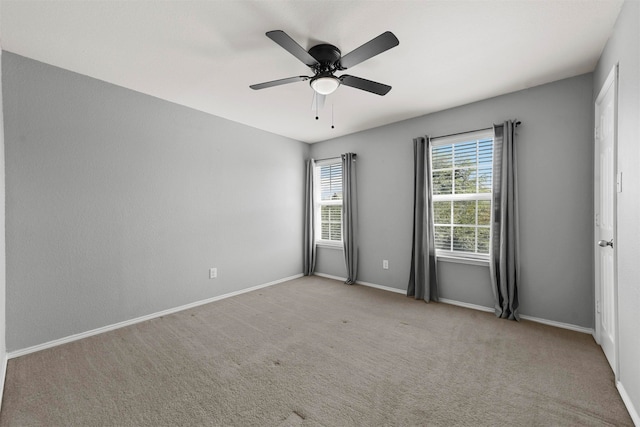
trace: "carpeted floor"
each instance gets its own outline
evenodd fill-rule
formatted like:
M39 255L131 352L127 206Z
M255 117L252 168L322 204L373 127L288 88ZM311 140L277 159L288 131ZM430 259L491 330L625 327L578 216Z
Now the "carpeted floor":
M318 277L298 279L22 357L9 361L0 426L167 426L192 425L253 426L339 426L418 425L441 426L464 425L572 426L633 425L615 388L613 375L601 350L589 335L525 321L519 323L496 319L492 314L436 303L427 304L396 294L361 286L351 286Z

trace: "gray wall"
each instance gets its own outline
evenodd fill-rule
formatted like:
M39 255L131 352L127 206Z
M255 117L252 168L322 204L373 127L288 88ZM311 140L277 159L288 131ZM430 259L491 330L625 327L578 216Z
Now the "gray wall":
M522 279L519 290L522 314L585 327L593 327L592 217L593 206L592 99L592 74L572 78L331 140L313 144L310 152L314 158L330 157L350 151L358 154L358 171L360 230L360 263L358 280L406 290L410 267L412 222L413 138L427 134L434 136L489 127L506 119L519 118L524 124L518 128L517 147L521 218L521 255ZM492 307L493 301L487 266L464 265L440 261L439 266L440 296L462 302ZM340 250L319 248L316 272L344 277L344 267ZM382 270L382 259L389 259L390 270Z
M302 209L304 162L309 150L307 145L5 52L3 62L6 158L7 328L7 345L9 352L30 346L301 273ZM219 279L209 280L208 268L217 266Z
M615 64L619 63L618 113L618 171L623 174L622 192L617 194L618 220L617 240L619 341L619 379L635 408L636 418L640 411L640 343L638 328L640 324L640 263L637 258L640 253L640 73L640 1L626 1L620 13L612 35L605 48L594 73L594 102L609 72Z

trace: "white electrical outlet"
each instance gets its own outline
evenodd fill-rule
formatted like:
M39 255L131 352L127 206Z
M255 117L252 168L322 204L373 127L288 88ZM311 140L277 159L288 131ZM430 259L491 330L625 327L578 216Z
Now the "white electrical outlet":
M383 269L389 269L389 264L388 260L383 260L382 265Z
M212 279L217 278L217 268L210 268L209 273L209 278Z

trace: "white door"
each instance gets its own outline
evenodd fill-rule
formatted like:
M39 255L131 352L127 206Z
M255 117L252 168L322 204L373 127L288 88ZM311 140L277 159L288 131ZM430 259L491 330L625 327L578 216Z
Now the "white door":
M616 173L616 117L617 65L610 73L595 102L595 183L594 187L595 213L595 257L596 340L601 346L617 378L616 336L617 320L616 265L616 191L620 191L620 177Z

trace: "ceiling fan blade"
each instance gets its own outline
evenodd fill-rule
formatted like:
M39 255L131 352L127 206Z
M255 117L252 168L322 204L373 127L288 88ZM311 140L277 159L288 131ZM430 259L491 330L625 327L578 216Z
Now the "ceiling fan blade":
M382 96L386 95L390 91L392 87L387 85L376 82L353 76L349 75L343 75L339 78L344 86L348 86L366 91Z
M274 30L266 33L267 36L306 65L312 67L320 65L319 62L282 30Z
M311 109L313 111L320 110L324 107L326 96L327 95L321 95L314 91L313 92L313 96L312 100Z
M266 82L258 84L250 85L250 88L256 90L277 86L307 80L311 77L303 76L296 76L294 77L287 78Z
M340 64L342 69L350 68L358 64L398 45L399 41L395 35L391 32L387 31L345 55L340 60Z

